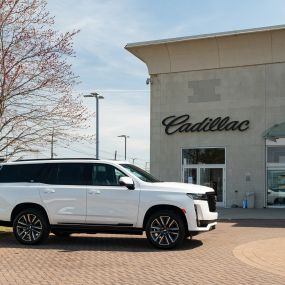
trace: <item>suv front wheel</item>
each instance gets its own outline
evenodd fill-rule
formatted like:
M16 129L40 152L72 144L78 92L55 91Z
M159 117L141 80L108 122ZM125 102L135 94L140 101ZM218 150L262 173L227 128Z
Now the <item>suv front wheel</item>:
M158 248L165 249L170 249L175 247L179 245L184 241L185 237L185 227L184 222L182 218L179 214L174 211L166 210L162 210L164 211L159 211L153 214L148 220L146 226L146 234L149 241L152 245Z
M48 238L50 230L49 229L49 225L46 216L39 210L30 208L32 209L27 209L20 212L16 217L13 222L13 232L17 240L21 243L27 245L31 245L38 244L42 242Z

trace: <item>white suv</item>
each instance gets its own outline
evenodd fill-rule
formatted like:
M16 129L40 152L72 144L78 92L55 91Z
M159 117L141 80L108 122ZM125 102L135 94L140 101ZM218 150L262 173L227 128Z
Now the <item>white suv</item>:
M0 164L0 225L13 226L14 235L19 242L30 245L37 244L45 240L51 232L59 236L67 236L73 233L119 233L142 234L145 230L148 240L156 247L165 249L174 247L182 243L184 239L215 228L217 217L215 202L215 194L212 188L190 184L167 182L161 182L146 172L134 165L124 162L87 159L56 159L52 160L35 160L11 162Z

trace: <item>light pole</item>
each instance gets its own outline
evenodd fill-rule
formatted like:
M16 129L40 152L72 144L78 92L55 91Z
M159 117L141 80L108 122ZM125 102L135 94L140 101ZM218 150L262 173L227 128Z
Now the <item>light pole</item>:
M51 159L55 158L54 157L54 128L52 129L51 142Z
M126 144L127 138L129 138L129 136L125 135L121 135L117 137L121 137L125 139L125 161L126 159L126 147L127 149Z
M148 166L149 162L146 162L145 165L145 170L148 171Z
M96 159L99 159L99 99L104 99L104 97L95 92L93 92L88 95L84 95L84 97L92 97L96 99Z
M57 141L54 139L55 135L55 130L56 129L52 128L51 135L51 139L46 141L50 143L51 143L50 150L50 159L54 159L54 155L55 157L56 155L54 152L54 143Z

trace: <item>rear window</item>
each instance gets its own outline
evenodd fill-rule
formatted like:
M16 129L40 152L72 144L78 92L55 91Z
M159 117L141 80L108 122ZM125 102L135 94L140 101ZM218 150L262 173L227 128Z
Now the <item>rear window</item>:
M47 184L66 185L86 185L90 179L88 179L88 175L90 172L90 168L89 164L81 163L58 163L56 164L49 164L47 173L43 179L43 182Z
M0 183L7 183L24 182L39 182L40 173L42 172L44 165L45 164L32 164L10 165L6 165L4 164L0 166Z

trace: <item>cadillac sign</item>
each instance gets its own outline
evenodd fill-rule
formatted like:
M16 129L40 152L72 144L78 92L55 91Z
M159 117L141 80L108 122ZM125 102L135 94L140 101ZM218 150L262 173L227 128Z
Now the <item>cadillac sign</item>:
M238 131L242 132L248 129L250 124L249 120L240 121L232 120L229 116L212 118L208 117L199 122L194 123L190 122L190 115L186 114L185 115L177 116L174 115L164 118L161 125L165 126L165 132L167 135L171 135L175 133L201 132L205 132L212 131L210 132L219 131Z

